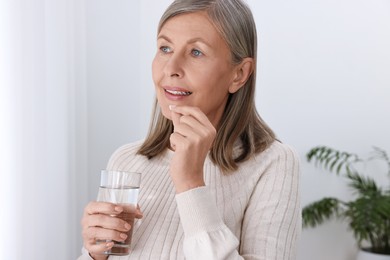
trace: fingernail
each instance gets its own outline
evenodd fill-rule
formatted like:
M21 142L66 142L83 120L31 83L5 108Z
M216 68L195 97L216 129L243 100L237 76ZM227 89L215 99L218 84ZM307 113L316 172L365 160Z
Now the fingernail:
M175 105L169 105L169 109L172 110L177 106Z
M105 246L108 248L112 247L114 244L113 242L109 242L108 244L107 242Z
M127 237L127 235L123 233L121 233L120 236L122 239L126 239Z
M115 209L115 211L120 212L124 211L123 210L123 208L118 206L116 206Z
M131 225L127 223L126 222L125 227L128 231L131 227Z

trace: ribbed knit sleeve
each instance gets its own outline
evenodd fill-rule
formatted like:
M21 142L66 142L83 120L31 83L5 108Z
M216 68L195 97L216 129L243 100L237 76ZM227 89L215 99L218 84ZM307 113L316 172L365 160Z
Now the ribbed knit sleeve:
M218 211L218 209L208 187L202 187L182 193L176 196L179 214L185 235L183 246L184 254L187 259L242 259L238 254L237 248L239 244L238 240L224 223Z
M246 259L279 260L283 260L296 259L297 242L301 232L301 214L299 184L300 176L299 165L299 161L296 153L287 146L278 145L273 147L274 153L267 169L261 177L254 190L247 207L242 226L242 230L240 250Z
M241 235L238 239L225 224L219 212L212 193L208 187L199 188L182 193L176 196L179 213L185 236L183 247L186 259L246 259L283 260L296 259L297 242L301 228L301 215L299 189L299 165L297 156L288 146L277 144L272 147L265 155L258 158L262 160L261 164L266 165L265 169L259 176L248 201L242 221Z

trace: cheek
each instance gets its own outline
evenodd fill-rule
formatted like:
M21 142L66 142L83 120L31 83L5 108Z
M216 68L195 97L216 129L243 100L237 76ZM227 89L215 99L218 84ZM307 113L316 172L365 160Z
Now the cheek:
M205 71L202 76L203 77L199 78L199 84L204 87L202 87L202 91L210 97L216 98L220 97L222 98L229 93L229 87L232 83L227 75L230 75L228 71L221 73L218 69L214 69L214 70Z
M154 82L155 85L157 82L158 76L159 68L158 64L159 65L156 59L156 56L153 60L152 65L152 78Z
M167 103L164 97L164 92L156 86L156 93L158 104L157 104L160 108L161 112L165 118L172 120L171 119L171 111L170 111Z
M157 104L160 108L162 115L171 121L171 112L168 107L168 105L165 100L164 97L164 91L159 87L159 83L163 77L162 73L162 64L156 56L153 60L152 65L152 77L154 82L156 94L158 102L158 104Z
M154 82L155 86L156 85L161 81L164 76L164 71L165 61L157 54L156 54L152 62L152 78Z
M161 112L164 117L170 120L171 120L171 112L168 107L168 105L163 102L160 102L160 99L158 99L158 104L160 107Z

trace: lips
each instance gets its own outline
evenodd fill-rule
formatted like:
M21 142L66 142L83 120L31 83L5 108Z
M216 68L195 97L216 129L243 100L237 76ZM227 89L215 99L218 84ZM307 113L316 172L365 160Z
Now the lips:
M169 86L163 86L163 88L165 92L166 97L173 100L179 100L186 97L191 95L193 93L187 89L181 87Z
M192 94L192 92L188 91L182 91L176 90L164 89L165 91L166 92L172 95L177 96L188 96Z

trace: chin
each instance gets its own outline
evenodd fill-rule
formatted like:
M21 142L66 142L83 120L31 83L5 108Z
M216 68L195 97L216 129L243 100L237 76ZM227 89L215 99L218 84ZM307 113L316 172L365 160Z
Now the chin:
M162 115L166 118L170 120L172 120L171 117L171 113L168 107L164 108L160 106L160 110Z

